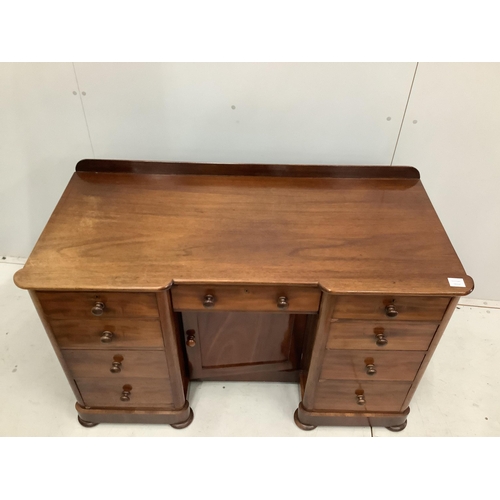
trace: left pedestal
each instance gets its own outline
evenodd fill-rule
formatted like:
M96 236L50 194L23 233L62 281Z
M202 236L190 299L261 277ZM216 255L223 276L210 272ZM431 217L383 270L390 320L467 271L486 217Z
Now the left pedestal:
M193 421L193 413L186 398L188 384L176 316L172 311L170 295L168 289L156 293L91 291L85 292L29 291L51 342L77 400L76 407L80 424L89 427L102 423L151 423L168 424L178 429L186 427Z

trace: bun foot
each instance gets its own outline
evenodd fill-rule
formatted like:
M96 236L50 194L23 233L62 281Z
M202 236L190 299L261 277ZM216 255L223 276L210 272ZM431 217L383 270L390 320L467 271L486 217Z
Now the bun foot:
M405 429L407 425L407 420L405 420L402 424L394 426L387 427L385 428L393 432L399 432Z
M192 422L194 418L194 414L192 409L190 409L190 413L188 418L186 421L176 424L169 424L175 429L183 429L189 426Z
M317 426L306 424L303 423L299 420L298 415L298 409L296 409L294 413L294 421L297 426L302 430L307 431L314 430Z
M98 423L91 422L81 419L81 418L78 414L78 422L84 427L90 428L98 425Z

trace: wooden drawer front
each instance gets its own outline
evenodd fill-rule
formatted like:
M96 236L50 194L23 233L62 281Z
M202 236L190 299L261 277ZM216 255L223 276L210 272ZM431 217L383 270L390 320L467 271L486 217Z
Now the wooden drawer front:
M163 348L163 341L159 319L137 319L119 318L107 319L96 318L92 319L72 319L68 320L54 319L49 320L51 326L60 348L84 348L101 349L132 348ZM109 331L112 335L102 334ZM106 342L101 341L102 337Z
M251 286L244 287L236 286L201 286L179 285L172 288L172 297L174 310L181 311L197 310L216 311L251 311L274 312L318 312L321 293L320 289L303 287ZM213 296L215 301L211 307L204 307L204 300L207 295ZM278 297L286 297L287 307L283 308L278 307Z
M410 388L411 384L407 382L349 381L341 381L324 380L319 381L315 400L314 409L321 410L358 411L383 411L387 412L400 411L401 407ZM363 392L362 396L365 400L365 404L358 404L358 396L356 391Z
M396 297L386 296L339 296L336 301L332 317L340 319L368 319L398 321L406 320L435 321L441 321L450 299L446 297L414 297L400 296ZM388 317L386 307L393 305L398 314L394 317Z
M365 380L376 381L380 380L389 381L413 381L424 357L425 353L413 351L388 352L372 351L327 351L324 358L323 367L320 379ZM367 373L370 369L376 372L372 374Z
M129 379L98 378L78 378L76 382L86 406L97 408L123 408L127 407L146 408L169 408L173 405L170 383L169 379L127 378ZM122 401L121 398L125 391L130 392L129 401Z
M64 349L62 354L70 370L75 378L91 378L98 377L115 379L123 379L132 377L137 378L168 378L169 374L164 351L91 350L68 350Z
M427 350L439 324L426 322L382 321L377 322L369 321L334 320L331 324L327 345L327 349L374 349L386 351L391 350L418 350L423 351Z
M97 317L103 319L117 317L158 317L158 312L156 298L155 294L151 293L82 292L36 292L45 314L50 318L68 319L76 317L80 318L92 318ZM105 305L102 315L98 316L94 316L90 310L96 305L96 302L101 302Z

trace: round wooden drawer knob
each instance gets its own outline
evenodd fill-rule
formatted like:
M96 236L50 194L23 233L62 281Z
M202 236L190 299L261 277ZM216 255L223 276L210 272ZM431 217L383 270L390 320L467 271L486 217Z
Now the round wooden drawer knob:
M124 385L126 386L123 386L123 390L120 399L122 402L126 402L130 401L132 386L128 385Z
M289 304L288 300L286 296L280 296L277 301L277 307L281 309L285 309L288 308Z
M104 311L105 305L103 302L98 302L100 301L96 302L94 306L92 307L91 312L94 316L100 316L102 315Z
M213 307L215 303L215 297L212 295L208 294L204 296L203 305L206 308Z
M366 403L366 401L364 397L364 390L362 389L358 389L355 391L356 399L356 403L359 405L365 405Z
M114 335L113 332L109 331L103 331L100 338L101 343L110 343L112 340Z
M398 312L395 307L394 304L391 304L386 306L385 311L386 316L393 318L395 318L398 314Z

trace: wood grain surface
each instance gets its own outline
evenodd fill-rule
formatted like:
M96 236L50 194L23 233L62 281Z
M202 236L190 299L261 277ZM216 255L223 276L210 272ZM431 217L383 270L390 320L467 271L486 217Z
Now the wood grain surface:
M383 352L370 350L364 351L334 350L328 350L324 358L322 371L320 377L322 379L338 380L409 381L413 381L424 357L425 352L411 351ZM376 369L376 373L372 375L368 375L366 367L368 363L372 363Z
M365 426L385 426L383 427L398 425L402 424L406 419L411 410L408 408L401 412L378 412L358 411L354 412L328 411L314 411L306 409L301 402L298 408L298 416L301 422L312 425Z
M97 292L40 292L37 294L45 314L50 318L68 319L74 317L80 317L90 319L102 319L126 317L127 318L140 318L145 317L158 318L158 308L155 294L151 293L118 293L99 291ZM105 304L103 312L101 316L93 316L91 310L98 301Z
M133 408L117 408L113 409L91 408L86 408L77 403L75 405L75 409L83 420L98 423L129 423L152 424L175 424L183 422L189 418L190 410L189 404L187 400L181 409L151 409L145 410Z
M437 329L438 323L429 322L381 321L334 320L331 324L327 345L327 349L375 349L379 351L404 350L415 350L425 351L429 346L434 334ZM382 333L387 341L387 345L377 346L377 333Z
M403 166L344 166L293 164L257 164L235 163L226 164L216 163L182 162L170 162L119 160L85 159L78 162L76 166L76 172L121 173L175 175L208 175L255 176L288 177L326 177L343 178L347 177L370 178L401 178L420 179L419 171L413 167Z
M283 177L240 175L173 175L77 172L73 176L24 268L16 273L15 283L22 288L45 290L159 290L172 284L277 284L318 285L331 292L340 294L363 293L458 296L470 293L474 283L466 274L418 178L356 177L355 167L351 177ZM448 277L464 279L466 286L462 288L450 287Z
M224 376L226 380L258 380L265 373L266 380L273 380L273 375L283 371L299 370L304 336L307 325L307 315L300 315L246 312L184 312L183 319L186 340L190 334L195 341L195 345L186 348L190 369L190 379L213 380ZM276 380L282 379L280 374ZM260 374L255 379L254 374Z
M336 304L332 316L334 318L338 318L386 320L396 322L408 320L427 321L440 321L443 316L450 301L449 297L413 297L405 296L401 297L393 296L343 296L337 298ZM393 304L398 313L396 317L388 317L386 313L386 306Z

